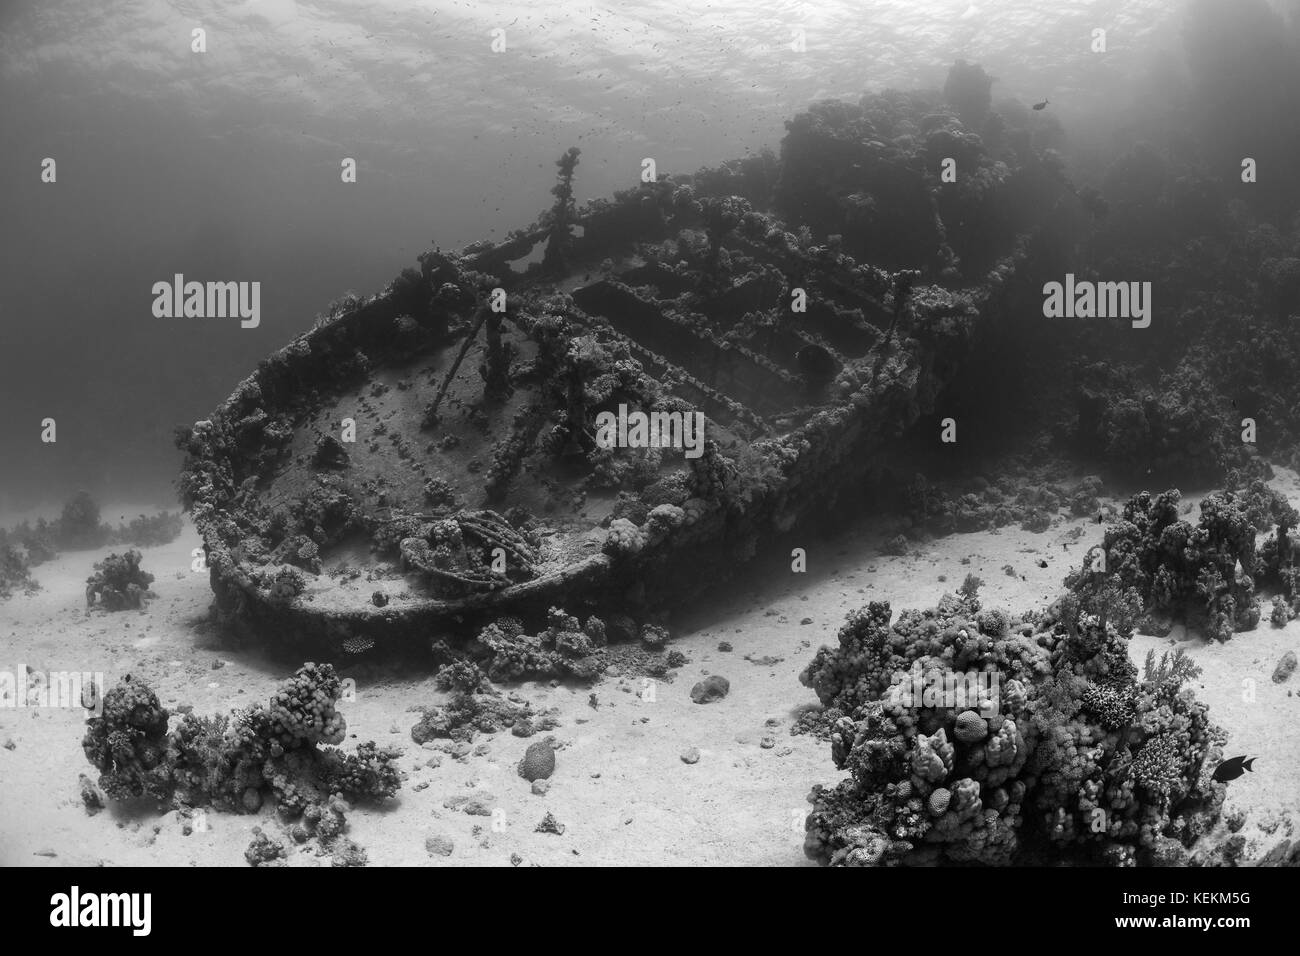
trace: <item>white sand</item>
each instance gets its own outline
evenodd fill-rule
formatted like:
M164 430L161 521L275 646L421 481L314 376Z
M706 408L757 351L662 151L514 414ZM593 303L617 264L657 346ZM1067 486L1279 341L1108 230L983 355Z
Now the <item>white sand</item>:
M429 753L410 742L411 707L442 701L429 676L359 680L357 701L340 706L349 723L349 746L366 739L405 747L406 785L384 809L354 809L349 835L367 850L371 865L508 865L515 853L527 864L688 864L807 865L801 846L810 785L838 780L826 743L788 733L793 708L816 699L796 678L818 644L831 642L846 613L871 599L889 600L895 610L929 606L973 571L985 580L981 600L1016 613L1046 604L1059 594L1061 579L1103 531L1095 522L1063 519L1041 535L1007 527L999 533L954 534L921 548L921 556L883 557L872 526L849 529L837 541L808 541L809 573L795 574L774 554L680 624L674 645L691 659L673 682L657 685L654 702L639 698L640 679L607 678L593 688L600 706L589 707L587 688L528 684L518 689L538 707L559 708L557 767L549 794L536 797L514 768L531 739L479 735L488 752L424 768ZM210 598L206 574L188 569L198 537L190 526L171 546L144 549L143 567L155 574L158 597L144 612L86 613L83 581L100 553L69 553L33 571L43 590L0 603L0 669L103 671L110 686L128 671L149 681L170 709L187 702L202 713L263 701L291 670L251 652L223 650L204 623ZM0 760L0 864L95 864L240 865L255 824L290 844L269 808L256 815L207 814L207 830L185 836L177 814L119 805L91 817L78 797L78 774L95 775L80 749L84 716L75 710L0 709ZM1278 630L1265 623L1223 645L1190 640L1185 645L1204 670L1195 690L1230 735L1226 753L1259 755L1254 771L1231 784L1227 806L1249 811L1245 834L1255 855L1288 835L1300 801L1300 749L1293 723L1300 714L1300 673L1281 686L1269 679L1278 658L1300 644L1300 620ZM688 695L693 683L712 671L731 680L730 696L712 705L695 705ZM473 816L443 807L445 799L475 790L492 793L496 817ZM1137 635L1131 653L1139 666L1149 648L1165 649L1174 642ZM429 857L425 837L446 836L456 844L451 857ZM533 832L548 809L567 829L562 836ZM1300 480L1285 472L1275 486L1300 501ZM328 862L296 847L289 852L294 866ZM692 746L701 749L700 762L687 766L679 756ZM1242 699L1245 678L1255 679L1255 701ZM722 639L735 646L730 654L715 649ZM1065 534L1077 526L1084 532L1076 542ZM744 657L783 659L756 664Z

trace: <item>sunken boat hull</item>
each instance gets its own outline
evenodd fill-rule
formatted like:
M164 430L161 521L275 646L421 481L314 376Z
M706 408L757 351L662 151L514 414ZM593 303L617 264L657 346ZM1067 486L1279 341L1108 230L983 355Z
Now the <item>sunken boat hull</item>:
M914 272L886 272L798 235L747 197L705 188L687 177L642 186L566 218L557 210L498 245L475 245L457 254L427 253L379 296L342 302L315 326L261 363L216 411L177 439L187 454L180 492L203 538L219 616L239 630L327 658L348 649L427 644L431 637L505 613L524 615L558 605L630 611L680 600L745 563L762 543L860 487L891 441L924 414L966 356L982 324L1001 308L1023 255L1018 244L977 282L919 286ZM601 415L703 416L703 439L690 448L605 447L600 437ZM516 264L544 248L543 259L521 270Z

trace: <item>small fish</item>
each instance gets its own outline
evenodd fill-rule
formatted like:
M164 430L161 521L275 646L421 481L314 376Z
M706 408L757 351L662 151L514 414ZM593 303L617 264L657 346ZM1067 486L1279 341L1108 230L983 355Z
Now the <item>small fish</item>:
M1050 100L1045 99L1044 101L1034 104L1032 108L1035 111L1040 111L1046 108L1046 106L1050 104Z
M1213 772L1212 779L1221 782L1227 782L1237 778L1247 771L1253 772L1251 765L1256 758L1248 758L1244 755L1222 761Z

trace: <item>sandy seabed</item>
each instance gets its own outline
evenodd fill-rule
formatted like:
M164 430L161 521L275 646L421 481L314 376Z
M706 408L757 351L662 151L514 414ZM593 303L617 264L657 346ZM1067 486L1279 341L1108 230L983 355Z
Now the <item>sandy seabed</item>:
M831 541L808 541L809 571L798 575L771 555L674 623L674 644L690 661L648 695L640 678L608 676L592 687L531 683L504 688L559 714L557 766L548 793L536 796L515 769L531 739L479 734L469 754L426 766L432 754L410 740L417 708L443 701L429 673L410 675L359 666L355 701L339 705L348 722L348 748L368 739L405 748L403 790L381 808L358 807L349 814L349 836L367 850L370 865L682 865L811 865L801 849L809 788L838 781L827 743L788 731L799 708L816 702L797 677L819 645L833 642L846 613L872 600L888 600L894 609L931 606L972 572L983 578L982 602L1018 614L1054 601L1066 573L1103 534L1095 520L1060 517L1042 534L1016 529L952 535L920 545L909 557L883 557L881 524L864 519ZM102 672L109 687L127 672L150 683L169 710L188 703L199 713L219 712L266 700L292 669L252 651L225 648L206 622L211 595L206 575L189 569L199 537L188 523L184 535L167 546L142 549L158 597L143 612L87 612L84 580L104 552L65 553L32 571L42 590L0 603L0 670ZM0 865L245 865L243 853L259 824L289 846L289 865L329 865L329 857L291 846L269 806L256 815L207 813L205 828L184 834L185 819L152 805L114 805L92 817L80 800L79 774L96 775L80 749L85 714L78 709L0 709ZM1300 806L1300 673L1280 685L1270 679L1279 657L1300 645L1300 619L1281 629L1267 624L1221 645L1176 631L1166 639L1136 634L1129 648L1135 663L1180 643L1204 670L1193 688L1229 736L1224 755L1258 755L1254 771L1231 783L1224 812L1246 811L1247 857L1255 857L1289 837ZM730 680L730 695L707 706L691 702L690 687L710 672ZM1281 468L1272 484L1294 501L1300 499L1300 477ZM494 815L473 816L445 804L474 793ZM548 810L565 828L562 836L533 830ZM431 855L425 848L429 836L452 841L451 855ZM681 759L693 747L701 754L693 765Z

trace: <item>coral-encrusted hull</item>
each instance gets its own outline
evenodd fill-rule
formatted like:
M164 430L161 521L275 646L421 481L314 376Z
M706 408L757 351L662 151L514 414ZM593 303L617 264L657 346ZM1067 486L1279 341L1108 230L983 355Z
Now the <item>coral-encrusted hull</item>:
M1010 254L978 287L913 287L915 273L887 273L794 237L739 196L696 197L688 185L660 182L573 217L585 233L557 243L553 218L494 247L473 247L458 257L429 252L380 296L338 304L327 319L266 360L211 417L180 437L187 456L181 492L205 541L218 609L228 620L270 640L309 646L323 657L344 647L426 642L431 628L448 627L507 609L654 601L655 588L677 600L751 557L763 536L791 528L808 510L827 508L878 463L877 452L927 410L964 355L982 315L995 308L1020 258ZM653 416L681 423L702 413L703 436L677 432L685 448L603 447L595 438L602 413ZM546 239L549 264L518 273L508 264Z

